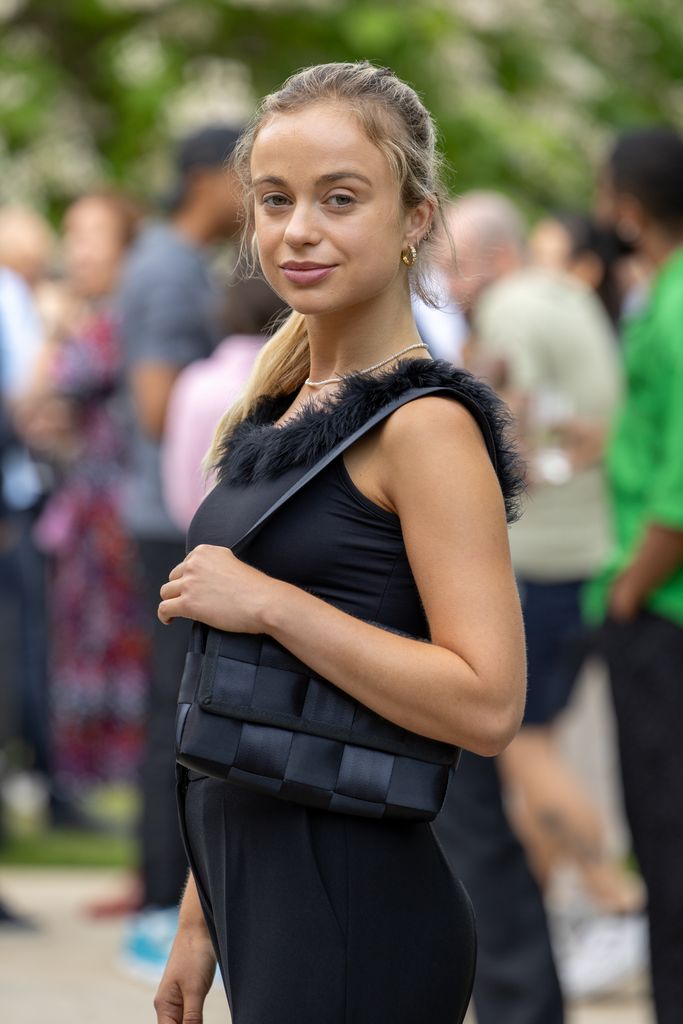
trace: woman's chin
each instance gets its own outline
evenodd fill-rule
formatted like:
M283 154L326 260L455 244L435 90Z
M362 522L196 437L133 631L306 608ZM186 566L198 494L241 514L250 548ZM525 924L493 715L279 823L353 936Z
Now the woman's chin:
M350 299L344 300L343 298L327 296L314 296L310 294L295 294L286 296L286 300L292 309L305 316L324 316L338 311L352 305Z
M326 294L321 291L315 295L312 290L305 293L291 291L283 297L292 309L305 316L323 316L335 314L348 310L356 309L374 301L377 297L377 289L367 290L356 289L346 293L338 291Z

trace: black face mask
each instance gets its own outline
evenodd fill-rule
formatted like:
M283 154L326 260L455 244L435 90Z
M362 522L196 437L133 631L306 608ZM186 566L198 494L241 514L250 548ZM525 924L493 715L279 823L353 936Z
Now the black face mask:
M615 261L625 257L635 255L638 251L637 246L631 241L624 239L613 226L600 226L600 242L607 262Z

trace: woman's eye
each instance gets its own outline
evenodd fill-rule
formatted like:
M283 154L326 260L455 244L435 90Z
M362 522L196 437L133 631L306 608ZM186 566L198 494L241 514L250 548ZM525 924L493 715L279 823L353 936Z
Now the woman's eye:
M353 197L347 194L334 194L328 198L328 202L332 205L340 208L352 205L354 201Z
M287 197L281 194L271 194L263 197L261 201L263 205L279 208L285 206L288 202Z

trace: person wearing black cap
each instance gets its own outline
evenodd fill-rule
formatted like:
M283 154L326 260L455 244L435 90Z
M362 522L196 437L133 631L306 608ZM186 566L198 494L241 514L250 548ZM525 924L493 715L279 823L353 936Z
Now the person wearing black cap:
M607 447L606 462L615 531L612 551L586 594L586 613L599 630L598 639L608 664L616 721L625 811L632 835L634 852L647 889L652 983L656 1024L678 1024L683 1018L683 814L680 794L683 781L683 746L681 742L683 639L683 194L683 133L664 126L651 126L622 133L615 143L600 175L599 211L625 247L631 248L654 272L643 308L629 317L624 326L626 389Z
M126 961L136 973L160 975L175 928L175 913L188 870L178 830L175 792L173 740L176 692L187 648L187 624L180 621L166 631L155 617L160 585L185 554L184 537L165 508L160 481L160 450L168 401L177 374L189 363L209 356L220 337L220 297L211 276L207 250L215 243L235 235L238 228L239 188L235 177L225 166L240 133L230 126L214 125L196 131L180 143L176 157L176 182L165 203L168 218L150 223L137 241L125 266L118 301L126 368L126 387L130 417L129 469L123 504L128 531L137 544L151 637L152 656L147 741L142 771L142 831L143 912L132 922L126 945Z

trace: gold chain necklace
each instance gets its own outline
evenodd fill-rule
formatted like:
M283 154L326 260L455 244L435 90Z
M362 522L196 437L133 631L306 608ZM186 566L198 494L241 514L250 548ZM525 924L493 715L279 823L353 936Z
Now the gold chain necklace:
M319 381L314 381L309 378L304 381L305 385L316 388L322 387L329 384L342 382L352 376L371 372L378 369L409 351L420 348L427 349L428 346L423 342L412 344L374 364L358 371L354 371L350 374L338 375Z

